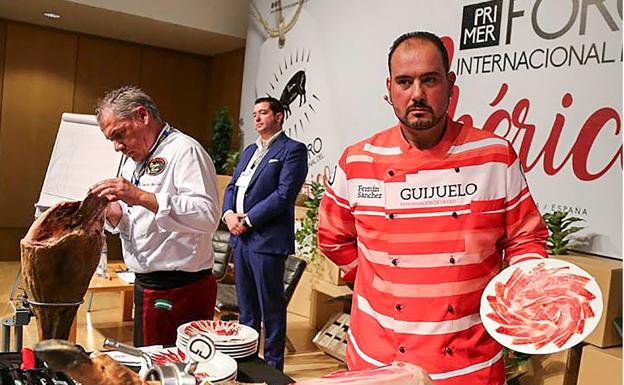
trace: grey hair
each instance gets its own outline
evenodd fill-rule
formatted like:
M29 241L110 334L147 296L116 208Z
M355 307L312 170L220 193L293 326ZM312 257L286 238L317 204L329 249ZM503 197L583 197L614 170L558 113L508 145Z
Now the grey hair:
M125 86L109 92L99 99L95 108L95 113L98 120L104 111L111 111L117 118L126 119L132 118L135 113L137 107L142 106L146 109L151 117L157 120L161 120L159 111L157 106L153 99L139 87L133 86Z

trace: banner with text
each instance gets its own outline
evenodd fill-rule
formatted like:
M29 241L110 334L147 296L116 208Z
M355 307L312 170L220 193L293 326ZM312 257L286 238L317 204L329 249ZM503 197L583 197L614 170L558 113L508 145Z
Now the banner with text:
M283 44L269 33L277 29L279 1L253 0L248 31L241 108L241 119L246 144L253 142L256 136L251 115L255 98L270 95L280 99L287 108L284 128L290 136L308 145L309 180L331 178L337 160L345 147L397 122L391 107L384 101L388 50L393 40L404 32L426 30L442 36L450 49L451 68L458 76L449 111L454 119L495 133L511 142L519 155L532 192L542 213L563 210L583 219L585 228L574 237L579 249L602 255L622 258L622 0L591 1L587 0L496 0L483 2L447 0L428 1L394 0L390 2L379 0L305 0L299 10L299 0L281 0L285 31Z

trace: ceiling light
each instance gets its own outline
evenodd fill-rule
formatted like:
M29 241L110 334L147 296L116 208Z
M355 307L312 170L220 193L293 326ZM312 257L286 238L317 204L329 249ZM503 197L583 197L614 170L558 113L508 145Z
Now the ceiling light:
M53 12L43 12L43 16L49 19L56 20L60 19L61 17L61 15L57 13Z

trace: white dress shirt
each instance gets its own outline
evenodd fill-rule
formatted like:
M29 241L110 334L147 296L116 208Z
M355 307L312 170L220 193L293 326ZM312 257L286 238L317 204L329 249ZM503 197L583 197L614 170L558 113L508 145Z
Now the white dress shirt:
M142 273L157 271L181 271L194 272L211 268L213 263L212 236L218 226L220 208L216 185L216 172L212 160L197 141L166 124L154 145L146 162L157 167L147 167L145 172L141 175L142 163L136 164L132 159L128 159L123 166L121 176L134 183L138 175L138 188L155 194L159 209L154 213L141 206L132 206L120 201L123 214L120 221L113 231L120 234L125 262L131 271Z
M243 215L246 211L244 205L245 194L248 188L250 182L256 170L258 165L266 154L271 146L282 132L281 129L266 141L261 138L263 137L258 137L255 143L257 146L256 150L250 159L244 171L240 175L236 182L237 189L236 196L236 212ZM244 221L249 227L253 227L248 217L244 217ZM233 211L229 210L224 213L223 218Z

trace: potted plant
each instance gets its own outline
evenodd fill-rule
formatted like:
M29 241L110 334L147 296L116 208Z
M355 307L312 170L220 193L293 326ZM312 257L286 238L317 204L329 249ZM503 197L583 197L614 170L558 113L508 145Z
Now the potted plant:
M213 127L213 132L212 143L209 152L214 163L217 174L221 174L222 175L226 173L228 164L228 157L230 150L232 135L232 118L231 118L228 107L222 107L216 111Z
M561 211L552 211L554 212L544 214L543 217L549 232L549 236L547 240L547 246L549 254L554 255L565 255L568 253L568 249L575 245L570 243L569 236L580 231L585 227L577 226L572 225L585 220L577 217L569 217L569 212Z
M323 255L318 249L317 235L318 229L318 211L321 200L325 190L325 185L320 182L313 182L308 185L309 189L307 199L300 200L300 203L307 209L304 218L299 222L295 236L297 246L296 255L300 257L308 262L308 271L314 274L315 278L333 285L342 285L346 283L341 279L340 270L337 266Z
M225 172L228 175L232 175L235 168L239 162L240 158L241 152L240 150L232 150L227 153Z
M318 211L321 200L325 190L325 187L322 183L313 181L310 185L308 198L302 202L307 209L304 219L299 224L299 226L295 234L295 238L297 245L296 255L305 260L309 266L318 264L318 245L317 241L318 221Z
M523 375L527 373L529 369L529 359L531 355L514 351L510 349L504 347L503 351L504 369L506 381L508 385L520 385L519 378Z

